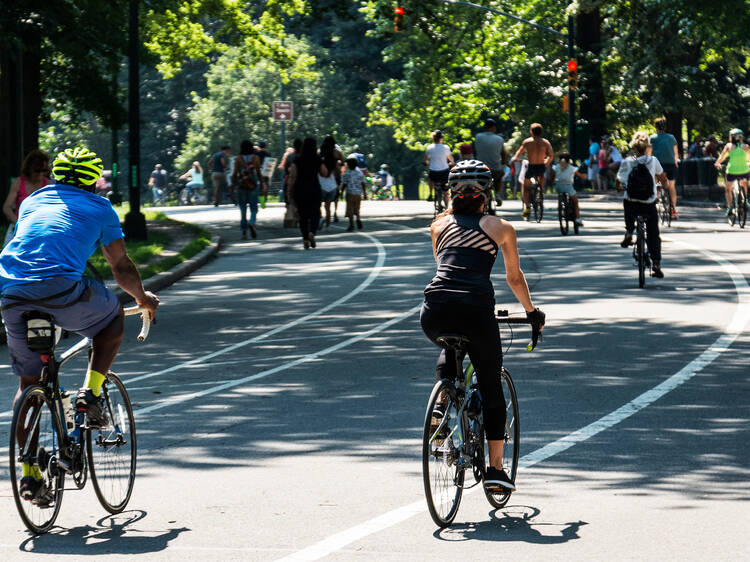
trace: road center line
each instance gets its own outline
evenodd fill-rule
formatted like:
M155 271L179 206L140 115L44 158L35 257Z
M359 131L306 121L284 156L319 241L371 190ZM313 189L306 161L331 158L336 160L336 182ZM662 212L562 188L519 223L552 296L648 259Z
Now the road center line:
M682 241L675 241L675 243L699 252L716 262L727 272L735 286L738 299L738 303L731 321L719 338L701 354L684 367L664 381L616 410L604 416L592 423L526 455L519 460L519 467L528 468L564 451L617 424L645 408L671 391L683 384L707 366L722 353L727 351L731 345L743 331L750 320L750 289L742 273L733 263L710 251ZM427 511L424 499L393 510L333 535L321 541L278 560L277 562L306 561L317 560L337 551L358 540L398 524L413 516Z

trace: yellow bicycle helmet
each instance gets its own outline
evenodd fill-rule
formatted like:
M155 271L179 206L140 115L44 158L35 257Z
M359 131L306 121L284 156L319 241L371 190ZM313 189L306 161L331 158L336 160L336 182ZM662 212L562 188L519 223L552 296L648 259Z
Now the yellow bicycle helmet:
M94 185L97 180L101 177L103 169L102 159L85 147L79 147L71 149L67 149L59 153L53 162L52 171L52 176L59 182L80 187L89 187Z

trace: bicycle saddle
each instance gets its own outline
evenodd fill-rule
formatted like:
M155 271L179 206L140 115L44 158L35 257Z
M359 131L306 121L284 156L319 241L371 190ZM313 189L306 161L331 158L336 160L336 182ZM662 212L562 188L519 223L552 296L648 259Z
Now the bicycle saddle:
M470 341L468 337L460 334L441 334L436 338L436 342L442 347L446 349L452 349L458 351L462 351L466 350L467 346Z

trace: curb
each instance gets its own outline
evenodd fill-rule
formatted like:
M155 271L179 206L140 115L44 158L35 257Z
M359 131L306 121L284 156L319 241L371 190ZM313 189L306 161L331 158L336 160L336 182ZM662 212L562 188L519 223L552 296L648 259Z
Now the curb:
M191 258L179 264L170 270L162 272L148 279L143 282L144 289L152 292L156 292L171 285L177 281L187 276L207 263L210 259L214 257L220 248L221 244L221 237L215 234L211 236L211 243L197 254ZM115 288L109 287L118 297L121 303L124 304L134 301L133 297L115 285Z
M623 195L600 194L581 192L576 193L580 199L586 199L600 201L623 201ZM678 199L678 205L689 207L714 208L720 209L722 206L719 202L705 201L700 201L685 199Z
M149 291L156 292L167 287L198 269L207 263L220 249L221 239L220 235L211 235L211 244L191 258L181 263L169 271L162 272L148 279L143 282L144 289ZM109 287L115 294L123 305L134 301L133 297L115 285ZM5 345L7 342L4 325L0 324L0 345Z

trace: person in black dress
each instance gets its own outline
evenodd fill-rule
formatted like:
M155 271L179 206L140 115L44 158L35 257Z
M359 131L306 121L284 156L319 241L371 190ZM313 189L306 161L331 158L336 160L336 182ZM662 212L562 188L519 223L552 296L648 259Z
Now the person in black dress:
M317 152L317 141L313 138L306 138L303 142L301 151L296 157L290 168L289 184L291 188L291 195L298 209L300 229L302 234L304 249L316 248L315 235L317 231L321 215L320 210L322 197L318 175L327 176L329 172Z

